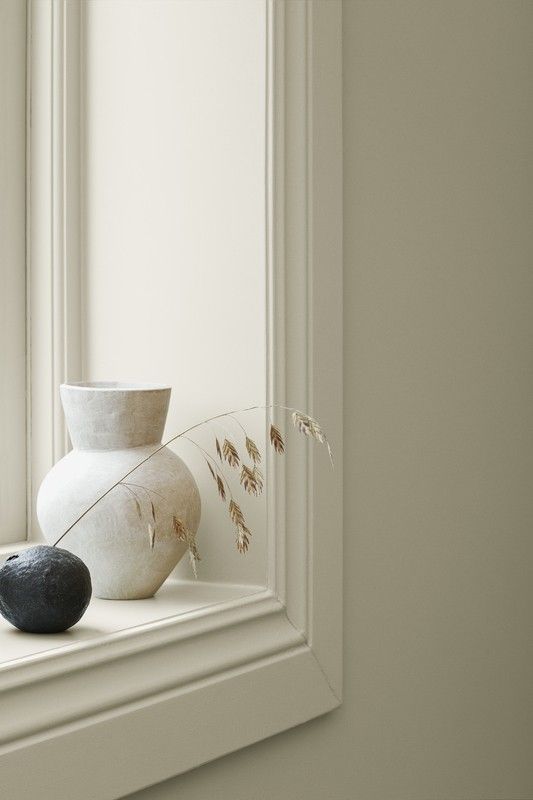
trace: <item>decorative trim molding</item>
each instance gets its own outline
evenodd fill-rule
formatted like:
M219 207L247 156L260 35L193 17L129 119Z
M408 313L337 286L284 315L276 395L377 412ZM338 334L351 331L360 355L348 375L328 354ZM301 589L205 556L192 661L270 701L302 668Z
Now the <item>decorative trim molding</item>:
M287 454L285 470L268 465L275 488L269 498L269 587L259 594L2 665L0 669L3 714L0 729L0 781L7 796L19 796L23 779L25 796L71 800L74 784L77 800L112 800L332 710L340 704L342 676L342 473L337 465L333 473L322 453L294 449ZM270 398L313 411L328 428L338 465L342 463L342 263L341 0L267 0L267 232L268 368ZM79 281L79 55L80 21L78 0L32 3L32 117L31 241L32 245L32 418L36 434L31 462L36 476L61 454L65 442L53 397L60 377L75 372L79 350ZM51 216L41 215L39 208L49 207L52 190ZM51 112L46 93L55 97Z
M251 661L275 655L304 644L302 637L287 620L282 606L269 591L245 598L98 638L70 648L59 648L16 662L2 664L0 673L6 714L0 735L0 746L57 726L85 720L97 710L123 709L127 703L161 693L170 688L184 689L188 684L245 665ZM226 646L231 635L232 647Z
M277 104L274 118L277 124L273 168L277 189L274 239L276 243L274 312L275 364L279 399L283 387L287 405L306 408L326 425L335 451L335 470L316 448L308 448L305 458L292 449L286 455L285 468L291 482L284 482L286 492L284 522L278 523L277 574L285 577L277 593L286 602L288 616L310 643L337 695L341 695L342 605L342 118L342 33L341 4L335 0L314 0L310 2L272 3L278 35L274 49L274 74Z
M2 758L2 784L8 796L18 797L23 779L25 796L59 800L72 800L72 787L76 786L76 798L83 800L116 800L132 792L166 779L322 714L335 706L316 661L305 647L296 647L189 684L182 689L174 688L108 712L104 711L73 724L37 734L20 746L15 743ZM286 697L290 686L290 700Z
M35 518L35 500L36 490L45 474L68 450L68 440L57 388L64 380L79 377L81 366L80 257L79 237L80 229L80 5L78 0L28 0L29 40L28 76L29 112L28 146L27 263L28 310L28 501L29 539L38 529Z

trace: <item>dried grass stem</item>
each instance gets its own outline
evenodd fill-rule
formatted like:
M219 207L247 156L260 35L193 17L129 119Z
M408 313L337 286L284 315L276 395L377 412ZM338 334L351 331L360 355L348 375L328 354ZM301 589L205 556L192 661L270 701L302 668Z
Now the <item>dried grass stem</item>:
M271 403L264 405L259 404L247 407L243 409L234 409L228 412L221 413L208 418L185 429L167 440L156 448L123 475L104 492L97 497L63 532L54 543L56 547L68 533L102 500L146 462L169 445L181 438L183 438L192 431L204 426L209 423L224 418L231 417L236 414L246 413L257 410L279 409L294 412L299 410L295 408L286 406L282 404Z

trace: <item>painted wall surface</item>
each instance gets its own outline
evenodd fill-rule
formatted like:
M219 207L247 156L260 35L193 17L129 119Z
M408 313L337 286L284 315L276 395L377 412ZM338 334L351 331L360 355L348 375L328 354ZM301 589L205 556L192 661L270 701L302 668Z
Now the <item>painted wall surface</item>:
M0 371L0 439L4 456L0 469L0 544L19 540L25 537L26 525L26 412L24 399L26 392L26 233L25 216L26 192L26 4L11 0L3 0L0 4Z
M85 19L84 176L83 360L85 380L133 380L170 384L173 388L167 427L168 436L222 411L266 402L265 284L265 8L263 3L174 0L91 0L82 5ZM234 550L232 526L220 523L219 502L202 455L188 442L178 448L196 473L205 502L199 538L202 553L201 578L263 584L265 572L265 536L258 535L246 561ZM263 502L245 503L252 530L261 532L264 517ZM213 436L194 433L198 443L212 450ZM258 442L263 431L258 415L249 424ZM225 431L234 438L243 435L235 422L229 422ZM177 568L190 577L186 563Z
M388 2L346 2L344 7L345 269L345 621L345 704L332 714L138 794L134 800L206 800L442 800L526 800L533 797L532 587L533 353L533 103L533 3L486 0Z

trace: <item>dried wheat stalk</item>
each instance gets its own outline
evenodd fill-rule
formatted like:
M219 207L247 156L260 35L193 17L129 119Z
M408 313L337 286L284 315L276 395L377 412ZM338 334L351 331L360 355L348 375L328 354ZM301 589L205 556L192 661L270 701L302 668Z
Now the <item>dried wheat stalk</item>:
M270 424L270 441L275 451L280 454L283 454L285 449L284 441L280 431L274 424Z
M244 516L242 511L240 507L232 497L229 504L229 515L231 520L237 525L244 525Z
M261 455L259 450L255 442L246 435L245 442L245 446L248 454L254 464L257 464L261 462Z
M139 462L115 483L98 497L61 535L54 544L55 547L83 517L117 486L122 485L132 493L137 514L141 520L143 516L141 504L137 495L125 482L128 477L155 455L167 446L181 438L188 439L204 453L210 473L217 487L217 491L222 501L226 503L228 491L230 496L228 511L231 520L236 527L236 545L239 553L247 553L252 533L246 525L242 509L233 497L230 485L213 456L185 434L221 418L231 417L239 424L245 434L245 449L252 463L250 466L242 463L236 446L225 437L221 448L219 439L215 436L215 450L221 465L225 461L233 468L241 467L240 474L240 483L248 494L257 496L262 493L264 485L264 477L258 466L261 461L261 454L255 442L248 436L244 427L233 415L259 409L276 408L291 412L293 424L298 432L319 442L326 445L330 458L333 464L330 444L322 428L316 419L296 409L277 404L266 406L254 406L217 415L194 425L172 437ZM186 543L193 572L197 577L197 563L200 557L193 535L179 518L173 516L173 527L179 539ZM285 443L279 428L272 423L269 432L270 443L276 453L283 454L285 450ZM148 527L150 546L153 550L156 540L156 510L153 502L150 498L150 520ZM146 492L153 491L145 487L139 486Z
M251 534L249 529L243 524L237 524L236 547L240 554L245 554L249 547L249 543Z
M198 578L197 568L197 564L201 559L195 540L193 535L183 522L177 517L173 515L173 526L179 540L185 543L187 546L190 564L195 578Z
M226 438L225 437L223 444L222 450L224 458L231 467L237 468L240 463L240 458L237 450L233 443Z
M261 495L263 488L263 477L257 467L251 468L244 464L241 471L240 482L243 486L246 492L255 496Z
M174 515L173 518L173 528L176 533L179 540L185 542L188 540L188 531L183 521Z
M142 511L141 504L139 498L137 494L131 487L124 483L119 484L127 489L129 493L133 496L136 512L141 521L143 516Z
M150 548L153 549L155 544L156 524L156 513L154 504L150 497L150 491L154 491L146 487L135 484L129 485L126 483L120 483L123 487L127 489L133 497L137 514L139 519L143 519L142 509L140 501L136 491L131 487L134 486L142 490L148 494L148 500L150 504L151 521L147 526Z
M218 493L223 502L225 502L226 498L226 492L223 480L220 476L221 475L217 475L216 478Z
M306 414L300 411L296 410L292 412L292 421L297 430L304 435L309 436L320 442L322 444L326 444L331 463L333 464L332 450L324 432L317 420Z

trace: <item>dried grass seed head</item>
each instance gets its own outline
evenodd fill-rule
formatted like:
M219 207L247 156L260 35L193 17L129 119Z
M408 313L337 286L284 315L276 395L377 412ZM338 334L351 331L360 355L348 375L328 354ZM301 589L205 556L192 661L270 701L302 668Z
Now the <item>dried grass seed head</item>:
M241 554L245 554L248 551L251 534L250 530L244 525L237 525L236 539L236 543L237 549Z
M241 508L235 500L231 498L229 505L229 514L232 521L237 525L239 524L244 525L244 516Z
M257 464L261 462L261 454L257 446L253 440L246 436L245 444L247 452L254 464Z
M243 486L246 492L255 496L258 496L261 492L263 487L262 476L256 472L256 468L251 468L244 464L241 471L240 482Z
M240 463L240 458L237 450L234 444L229 440L225 437L222 448L222 451L224 458L231 467L237 468Z
M283 454L285 449L284 441L281 433L277 427L273 423L270 426L270 441L275 451L279 454Z

